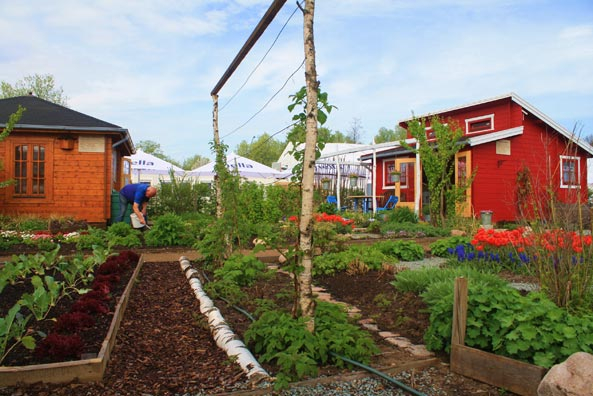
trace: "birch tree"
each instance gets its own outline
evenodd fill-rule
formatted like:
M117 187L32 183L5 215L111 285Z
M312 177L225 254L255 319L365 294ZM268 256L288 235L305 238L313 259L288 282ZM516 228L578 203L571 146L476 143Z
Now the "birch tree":
M306 136L303 160L301 216L299 227L299 247L301 263L303 270L299 275L299 300L302 315L305 319L306 328L313 333L315 326L314 320L315 308L315 302L312 291L312 259L313 251L312 247L313 219L315 156L317 140L317 127L318 111L317 104L319 84L317 80L313 24L314 24L315 0L306 0L304 12L304 41L306 89L307 97L305 114Z

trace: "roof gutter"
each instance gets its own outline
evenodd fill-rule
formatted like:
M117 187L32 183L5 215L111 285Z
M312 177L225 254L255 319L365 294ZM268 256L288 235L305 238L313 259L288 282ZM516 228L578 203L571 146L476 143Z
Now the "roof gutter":
M130 150L132 154L135 154L136 152L135 148L132 143L131 141L131 137L126 128L125 131L125 137L120 140L116 142L112 145L113 150L114 149L120 145L128 141L130 141Z

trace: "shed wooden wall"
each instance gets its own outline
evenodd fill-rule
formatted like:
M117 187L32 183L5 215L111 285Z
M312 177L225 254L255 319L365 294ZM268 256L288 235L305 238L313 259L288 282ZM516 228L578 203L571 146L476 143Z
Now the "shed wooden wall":
M57 135L33 133L17 133L13 132L6 140L0 143L0 158L11 158L7 150L12 139L42 138L53 143L50 165L53 169L53 177L47 183L49 199L31 199L13 198L11 193L12 187L0 189L0 213L15 215L25 215L30 214L48 218L53 216L74 218L78 220L84 220L92 224L105 224L111 216L112 164L112 149L110 137L104 136L104 152L79 152L79 140L75 139L74 148L70 150L62 149ZM0 180L6 180L11 177L6 170L8 164L4 163L4 168L0 173Z

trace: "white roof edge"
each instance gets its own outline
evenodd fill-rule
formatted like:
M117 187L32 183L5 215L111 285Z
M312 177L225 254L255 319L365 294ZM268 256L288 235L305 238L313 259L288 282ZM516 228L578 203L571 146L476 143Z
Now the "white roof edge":
M470 146L474 146L487 143L498 140L519 135L523 134L524 127L522 126L517 127L500 131L479 136L469 138L468 141Z
M565 128L543 113L526 101L517 95L513 93L511 95L513 101L517 103L550 126L556 130L567 138L574 141L575 143L590 154L593 155L593 147Z
M512 92L506 94L490 98L478 100L470 103L465 104L443 109L436 111L431 112L420 115L399 120L396 125L400 125L398 123L410 121L415 118L424 118L443 113L459 110L465 108L474 106L499 100L503 99L516 97L517 95Z
M379 149L401 147L400 141L389 142L381 143L373 145L367 145L356 148L347 149L326 154L327 155L321 155L317 160L329 158L336 156L345 154L349 154L359 152L366 152L363 154L370 154L373 150L377 150ZM410 144L417 142L415 139L406 139L405 141Z
M590 154L593 155L593 146L590 145L543 113L535 107L513 92L511 92L506 94L498 96L480 100L465 104L432 112L417 116L414 118L424 118L439 114L458 110L474 106L508 98L521 106L526 110L534 115L543 121L551 127L567 138L574 141L577 145ZM413 117L399 120L396 125L402 122L412 121Z

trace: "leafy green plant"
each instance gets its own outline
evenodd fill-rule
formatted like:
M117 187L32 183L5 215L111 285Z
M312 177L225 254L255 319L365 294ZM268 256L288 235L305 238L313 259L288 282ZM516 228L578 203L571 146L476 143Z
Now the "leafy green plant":
M593 352L593 315L574 316L557 306L541 293L531 293L524 298L516 290L509 287L502 288L482 285L469 284L467 325L465 341L467 345L538 365L548 368L566 359L573 353L578 351ZM451 322L453 306L452 299L442 299L431 306L431 323L425 335L426 346L431 350L450 350Z
M172 213L165 214L157 218L152 227L145 235L145 241L148 246L191 246L195 241L194 237L187 232L186 226L181 217Z
M418 223L418 217L414 211L410 208L406 206L396 206L393 210L387 213L387 221L391 222L402 223L414 223L412 224Z
M122 222L112 224L107 230L106 235L108 242L108 246L122 246L130 248L142 246L142 242L140 241L140 237L141 231L134 229L127 224Z
M329 203L327 202L323 202L318 206L317 211L321 213L334 214L338 213L337 212L337 208L335 204Z
M466 336L465 341L466 345L545 367L558 363L577 351L593 352L593 315L575 316L556 306L543 293L533 292L524 297L500 278L493 274L479 271L469 266L445 269L431 268L413 271L405 271L398 273L393 284L399 291L411 291L420 295L429 307L430 315L430 325L424 337L428 349L449 351L450 347L453 306L453 290L455 277L464 277L468 279L469 288Z
M324 302L318 302L316 317L316 329L314 335L306 330L303 318L293 318L286 313L279 311L267 311L256 321L252 324L245 334L245 340L259 356L259 361L276 363L279 367L279 381L278 386L286 385L290 380L300 379L310 375L317 375L317 364L332 364L340 367L344 365L343 361L332 354L333 353L365 363L369 361L371 355L378 352L369 334L349 322L348 317L344 309L336 305Z
M78 250L92 249L95 246L99 246L108 247L108 238L107 233L104 229L90 227L87 231L81 233L76 243L76 246Z
M437 227L422 223L401 223L389 221L384 221L382 222L378 222L380 225L381 233L385 235L393 235L397 237L445 237L450 236L450 229L441 227Z
M403 240L391 240L389 241L380 241L373 246L386 255L397 258L398 260L407 261L412 261L424 259L424 250L422 246L415 242Z
M326 275L332 275L338 272L346 271L351 268L358 269L363 266L367 269L377 270L381 268L384 262L397 259L386 255L374 246L364 246L350 245L345 251L330 253L326 253L322 255L315 256L313 260L313 276Z
M27 231L46 230L48 227L47 220L36 217L26 216L15 219L16 225L17 230L22 231Z
M454 249L459 245L470 244L470 238L463 236L452 236L452 237L441 239L435 242L430 245L430 250L433 255L440 257L450 257L454 254Z
M31 315L26 317L21 314L20 311L21 306L17 303L11 308L6 316L0 319L0 365L11 350L21 343L28 349L31 350L35 348L35 340L31 335L27 335L27 324Z
M205 291L213 298L218 298L222 299L226 301L230 304L239 304L246 299L246 295L241 289L237 283L230 279L224 279L215 280L204 285Z
M214 274L216 279L223 279L233 282L239 286L250 286L259 278L263 276L267 266L253 255L248 255L234 254L226 260L222 267L222 268L215 270Z
M24 293L19 301L20 305L29 309L35 317L37 321L43 320L46 316L53 305L54 306L61 295L63 282L57 282L52 276L46 276L42 279L38 276L33 276L31 279L31 283L34 288L33 293Z

